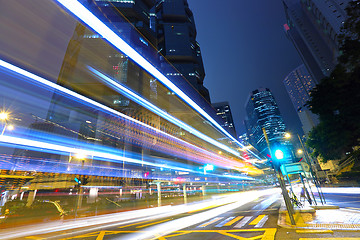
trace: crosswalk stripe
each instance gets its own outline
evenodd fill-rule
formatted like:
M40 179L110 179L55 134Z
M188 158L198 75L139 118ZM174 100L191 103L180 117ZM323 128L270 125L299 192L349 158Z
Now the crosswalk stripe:
M218 221L224 217L218 217L216 218L215 218L211 220L210 220L207 222L197 227L205 227L213 223Z
M226 219L215 226L216 227L222 227L229 221L235 218L236 217L230 217Z
M255 225L259 223L259 221L266 215L259 215L259 216L255 218L252 222L249 223L249 225Z
M264 223L265 224L269 217L267 214L266 216L261 219L255 226L255 228L259 228L263 227Z
M239 220L243 218L243 216L239 216L234 219L223 225L226 226L230 226Z
M248 217L244 217L239 223L234 226L234 228L242 228L246 223L252 219L252 216L246 216Z

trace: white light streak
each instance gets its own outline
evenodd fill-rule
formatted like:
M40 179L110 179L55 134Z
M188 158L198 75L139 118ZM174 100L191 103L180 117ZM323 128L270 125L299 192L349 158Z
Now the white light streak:
M214 125L218 129L228 137L234 142L243 148L246 147L242 144L224 129L205 111L168 79L162 73L121 38L102 22L79 2L75 0L56 0L72 13L96 32L118 49L142 67L161 82L168 88L187 103L194 109ZM260 159L258 156L249 150L255 156Z

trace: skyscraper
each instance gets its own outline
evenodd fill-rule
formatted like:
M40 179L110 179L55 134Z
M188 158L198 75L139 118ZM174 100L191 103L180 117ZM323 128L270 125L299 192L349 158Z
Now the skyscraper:
M298 115L301 121L303 130L306 136L309 132L318 122L317 116L311 113L309 109L306 104L310 99L310 92L316 85L313 79L310 75L303 64L295 69L285 78L283 82L289 95L291 100Z
M180 72L174 72L173 68L167 71L167 76L179 75L188 80L191 85L210 103L210 98L208 90L203 85L205 74L199 43L196 40L196 29L193 14L189 7L187 0L160 0L156 6L156 15L158 23L157 26L158 46L159 52Z
M236 131L232 115L230 107L229 102L219 102L217 103L213 103L212 105L215 109L217 113L217 115L221 117L224 121L221 125L224 129L228 131L235 139L236 137Z
M296 48L305 65L315 82L319 82L324 76L328 76L335 67L339 53L338 36L340 33L342 24L343 24L346 18L345 8L350 0L283 0L287 22L284 26L285 32Z
M285 124L281 115L277 104L274 97L271 92L268 88L260 88L251 92L251 93L245 107L246 108L247 118L245 121L245 124L250 144L257 147L258 150L265 155L268 153L267 144L262 129L264 128L267 134L270 144L277 142L282 142L284 138L285 132Z

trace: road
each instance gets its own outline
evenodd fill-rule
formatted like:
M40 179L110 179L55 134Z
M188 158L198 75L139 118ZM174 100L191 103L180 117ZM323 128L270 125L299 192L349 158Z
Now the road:
M82 226L78 228L38 235L26 236L18 239L75 239L94 240L113 239L126 240L130 239L189 240L200 240L255 239L270 240L275 239L284 240L319 240L323 239L338 240L360 240L360 233L352 231L336 231L324 230L316 231L312 230L298 231L291 229L282 228L277 225L278 217L278 211L280 206L281 200L279 193L262 196L248 202L239 206L233 203L221 205L217 204L170 216L162 217L141 217L136 220L106 223L99 226L87 227ZM329 197L327 201L337 201L345 206L359 207L359 195L338 194L330 193L325 193Z

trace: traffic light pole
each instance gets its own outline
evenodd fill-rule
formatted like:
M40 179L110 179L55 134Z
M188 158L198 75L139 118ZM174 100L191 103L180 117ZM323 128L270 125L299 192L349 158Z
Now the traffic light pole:
M285 203L289 216L291 223L291 225L296 225L293 214L294 214L294 210L291 204L286 187L284 180L284 177L280 169L277 168L278 163L273 163L274 165L274 170L279 182L282 193ZM268 138L268 137L264 127L262 129L267 145L270 154L271 160L272 158L272 154Z

